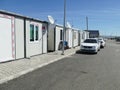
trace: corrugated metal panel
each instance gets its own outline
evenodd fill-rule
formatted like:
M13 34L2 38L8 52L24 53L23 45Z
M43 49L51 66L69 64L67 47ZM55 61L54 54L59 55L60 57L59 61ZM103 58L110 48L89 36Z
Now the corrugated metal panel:
M47 53L47 24L43 23L42 26L42 38L43 36L42 48L43 48L42 53Z
M15 33L16 39L15 37L16 41L16 59L24 58L24 20L20 18L16 18L15 21Z
M48 51L54 51L55 49L55 45L54 47L55 43L55 35L54 30L55 26L51 24L49 24L48 27Z
M60 43L61 41L60 37L62 37L60 31L64 29L60 26L56 26L56 36L55 43L56 41L55 46L55 50L58 50L59 48Z

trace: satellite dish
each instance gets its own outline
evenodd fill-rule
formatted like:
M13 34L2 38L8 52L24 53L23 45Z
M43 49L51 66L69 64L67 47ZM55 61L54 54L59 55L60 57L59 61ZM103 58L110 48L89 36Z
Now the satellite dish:
M72 28L69 22L66 23L68 28Z
M54 24L55 22L52 16L48 15L48 19L51 24Z

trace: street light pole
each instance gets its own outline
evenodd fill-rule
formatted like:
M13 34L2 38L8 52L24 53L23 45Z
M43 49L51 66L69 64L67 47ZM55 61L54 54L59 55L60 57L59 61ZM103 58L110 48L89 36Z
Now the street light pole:
M86 15L86 28L88 31L88 17Z
M65 31L66 27L65 29L66 19L66 0L64 0L64 15L63 26L64 26L63 29L63 44L62 51L62 55L64 55L64 37Z

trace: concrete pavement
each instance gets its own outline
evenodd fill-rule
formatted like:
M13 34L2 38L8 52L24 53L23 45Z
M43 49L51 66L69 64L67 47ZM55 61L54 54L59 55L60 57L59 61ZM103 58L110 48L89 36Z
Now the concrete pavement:
M80 53L77 53L73 55L69 56L58 61L36 70L30 73L24 75L16 79L10 81L6 83L0 85L0 90L120 90L120 45L113 41L107 41L107 46L103 49L99 50L101 51L97 53L99 54ZM54 55L58 53L54 53ZM51 52L50 56L52 54Z
M59 60L70 55L74 54L76 51L77 50L79 50L79 45L78 47L66 50L65 51L65 55L61 55L61 51L57 51L49 53L36 56L32 57L29 59L22 59L14 61L4 63L0 63L0 84L1 84L13 79L25 74L29 72L33 72L32 71L44 66Z

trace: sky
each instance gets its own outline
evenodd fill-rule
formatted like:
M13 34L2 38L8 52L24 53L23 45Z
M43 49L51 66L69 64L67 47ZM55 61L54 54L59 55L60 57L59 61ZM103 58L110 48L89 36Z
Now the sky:
M66 22L68 22L75 28L77 28L81 30L85 30L86 28L86 17L88 17L88 29L91 30L99 30L101 35L105 35L120 36L120 0L66 0ZM64 7L64 0L0 0L0 9L12 12L26 16L32 17L34 18L38 18L41 20L43 20L48 21L47 16L50 15L53 17L57 24L59 24L63 25Z

